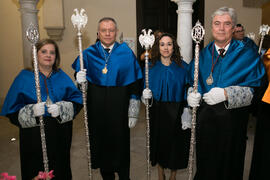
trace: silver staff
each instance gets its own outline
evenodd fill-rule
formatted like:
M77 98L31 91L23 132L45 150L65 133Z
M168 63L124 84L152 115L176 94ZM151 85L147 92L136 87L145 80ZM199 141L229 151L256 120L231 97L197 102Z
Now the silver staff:
M195 53L194 72L194 79L193 90L196 94L198 91L198 82L199 62L199 51L200 49L199 44L203 38L205 33L205 31L203 27L199 21L197 21L197 22L193 28L192 29L191 35L193 40L196 44L195 49ZM192 110L192 125L191 130L190 149L189 155L188 172L188 179L191 180L193 179L193 171L194 159L194 155L196 139L196 115L197 107L194 107Z
M139 36L139 41L141 45L145 50L145 90L146 90L150 92L152 91L149 88L149 65L148 60L149 54L148 50L153 46L155 39L154 35L153 34L151 35L152 30L150 28L147 33L145 29L142 30L142 32L144 33ZM147 180L150 180L150 140L150 127L149 108L149 99L145 99L146 111L146 120L147 124L146 129L146 145L147 151L146 155L147 161Z
M41 95L40 87L39 74L38 63L37 56L37 52L36 43L37 43L39 39L39 35L38 28L31 23L27 29L26 32L26 36L32 46L32 53L34 68L35 83L36 87L37 103L41 103L42 102ZM40 131L42 148L43 158L44 169L47 174L49 171L48 158L47 153L46 140L44 126L43 116L41 116L39 117L40 125Z
M71 20L75 29L77 29L77 33L79 49L80 68L81 72L84 68L83 56L82 51L82 34L81 30L86 26L88 19L87 15L85 14L85 10L83 9L80 10L80 14L78 10L79 9L74 9L75 15L74 13L71 17ZM85 134L87 151L88 165L88 175L90 180L92 179L91 159L90 145L89 134L88 123L87 104L87 96L86 87L87 83L82 83L81 85L83 100L84 119L85 129Z
M270 27L268 25L264 25L264 24L260 26L260 30L259 34L261 35L261 40L260 41L258 53L260 54L261 53L262 43L263 45L264 36L267 35L270 29Z

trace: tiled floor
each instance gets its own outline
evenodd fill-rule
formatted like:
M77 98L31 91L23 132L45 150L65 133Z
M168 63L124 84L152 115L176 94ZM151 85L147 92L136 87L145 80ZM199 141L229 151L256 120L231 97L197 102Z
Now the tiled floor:
M20 180L20 174L19 151L18 132L18 128L9 123L8 119L0 117L0 172L7 172L11 175L16 175L18 180ZM131 180L147 180L147 173L146 150L145 146L146 142L145 136L146 128L146 124L144 118L144 107L142 107L140 118L135 128L131 129ZM87 163L84 130L84 126L82 117L82 113L80 113L74 122L73 140L72 144L71 157L73 176L73 180L85 180L89 179L88 176ZM253 143L253 137L255 124L255 120L251 120L248 127L248 138L246 158L244 177L244 180L248 180L248 173L249 169ZM187 180L187 170L186 169L178 171L177 176L177 180ZM151 167L151 180L158 180L156 167ZM98 170L92 170L93 180L101 180ZM166 175L169 176L169 170L166 170ZM16 141L11 141L11 138L16 138Z

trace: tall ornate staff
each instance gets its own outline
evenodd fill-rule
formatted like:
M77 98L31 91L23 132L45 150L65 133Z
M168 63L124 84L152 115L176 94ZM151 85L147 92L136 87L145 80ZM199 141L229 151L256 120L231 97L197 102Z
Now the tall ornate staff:
M41 103L42 102L41 95L40 87L39 74L38 65L37 54L37 50L36 46L35 46L39 39L39 35L38 28L31 23L27 29L26 34L27 38L31 44L32 46L32 53L34 68L35 83L36 87L37 103ZM49 171L48 159L47 155L47 151L45 134L44 125L43 116L39 116L40 126L40 130L42 149L43 157L43 161L45 173L48 173Z
M268 25L264 25L264 24L260 26L260 30L259 34L261 35L261 40L260 41L258 53L260 54L263 42L265 34L266 35L267 35L270 29L270 27Z
M82 50L82 34L81 30L86 26L88 19L87 15L85 14L85 10L83 9L81 9L80 14L78 10L79 9L74 9L75 15L74 13L71 17L71 20L73 24L74 28L77 28L77 33L79 49L80 69L82 72L84 69L83 57ZM89 136L88 121L87 107L87 103L86 98L87 100L86 86L86 82L81 84L81 87L83 99L84 121L85 127L85 134L87 151L88 165L88 175L90 180L92 179L91 161L90 144Z
M203 27L199 21L197 21L197 22L193 28L192 29L191 35L193 40L196 44L195 49L195 53L194 72L194 79L193 90L196 94L198 91L198 82L199 62L199 51L200 49L199 44L203 38L205 33L205 31ZM193 178L193 172L194 158L194 154L196 139L196 135L195 137L196 131L196 117L197 107L194 107L192 110L192 125L191 130L190 149L189 155L188 172L188 180L192 180Z
M139 36L139 41L141 45L145 50L146 51L145 56L145 87L144 92L151 93L151 91L149 88L149 66L148 60L149 54L148 50L153 46L155 39L154 35L153 34L151 35L152 30L150 28L147 33L145 29L142 30L142 32L144 33ZM147 124L146 129L146 145L147 151L146 155L147 161L147 180L150 180L150 127L149 108L149 99L147 98L145 99L146 113L146 120Z

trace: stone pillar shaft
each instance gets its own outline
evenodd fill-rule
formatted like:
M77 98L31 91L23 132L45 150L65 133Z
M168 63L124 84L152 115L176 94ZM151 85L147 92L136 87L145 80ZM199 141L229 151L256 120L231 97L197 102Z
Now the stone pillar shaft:
M32 64L31 45L26 36L26 31L29 26L31 23L36 26L38 27L38 19L37 15L38 11L36 8L37 4L39 1L40 0L19 0L20 5L20 9L19 10L21 13L21 20L22 32L23 50L23 55L24 67L31 67L32 65Z
M177 42L181 49L181 54L184 60L188 63L192 60L192 40L191 36L192 22L192 15L193 11L192 7L193 3L197 0L170 0L172 1L176 3L177 3L178 7L177 14L178 12L178 23L177 28L178 26L177 33Z

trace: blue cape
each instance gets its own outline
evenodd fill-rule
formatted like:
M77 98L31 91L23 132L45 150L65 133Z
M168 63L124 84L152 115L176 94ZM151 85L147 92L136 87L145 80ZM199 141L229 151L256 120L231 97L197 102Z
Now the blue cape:
M15 79L11 86L5 99L1 114L4 116L18 111L26 105L29 104L33 104L37 103L36 90L34 75L33 71L26 70L22 70L19 74ZM70 101L82 104L82 96L80 91L76 87L70 77L60 69L59 71L52 73L50 77L46 79L49 94L50 98L54 103L60 101ZM42 102L45 102L47 98L46 88L44 78L46 77L41 73L39 73L40 84L41 96Z
M100 42L97 43L89 47L83 51L84 68L87 69L87 80L92 83L97 85L104 86L125 86L134 82L137 80L142 78L142 73L140 67L132 50L128 47L126 43L118 44L120 43L115 42L113 49L112 49L110 57L108 61L107 67L108 71L106 75L101 72L105 65L105 61L104 52L103 48ZM80 65L79 56L72 65L72 67L77 73L80 69Z
M220 56L214 67L213 74L214 83L211 85L207 85L206 80L208 78L211 71L212 63L212 48L216 48L213 45L214 42L212 42L200 52L199 61L199 76L198 89L200 93L207 93L211 88L216 87L224 88L230 86L239 86L256 87L260 86L261 79L265 72L262 62L260 61L260 57L257 51L252 46L250 43L246 43L232 39L230 45L226 54L222 59ZM193 87L194 75L194 60L190 63L189 76L189 84ZM218 51L214 50L214 56L213 60L215 61L218 55Z
M248 38L249 37L244 37L243 41L246 45L247 46L253 48L254 48L255 51L258 52L259 48L252 39Z
M186 98L185 93L186 87L185 89L186 81L187 69L187 65L183 60L182 63L183 67L178 66L175 62L173 62L168 66L162 65L161 61L157 61L155 65L153 66L149 65L149 87L151 90L153 94L153 98L158 101L169 102L180 102L185 100Z

